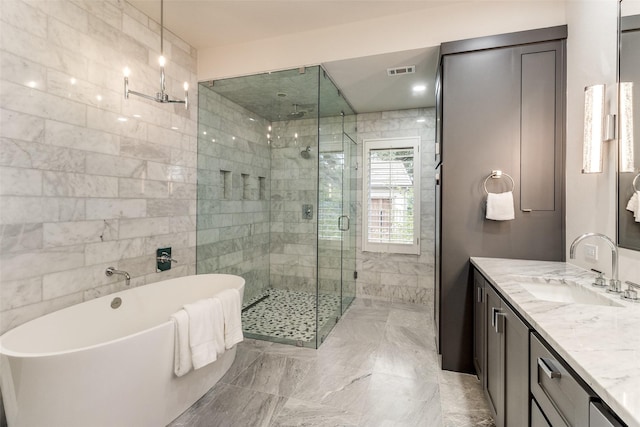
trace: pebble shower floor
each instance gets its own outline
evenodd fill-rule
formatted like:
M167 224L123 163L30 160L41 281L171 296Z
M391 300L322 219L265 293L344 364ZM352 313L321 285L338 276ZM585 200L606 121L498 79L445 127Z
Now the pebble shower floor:
M269 289L264 293L246 303L245 308L266 295L269 296L242 313L243 332L252 336L265 336L296 341L309 342L316 338L316 294L278 289ZM323 326L331 319L335 319L340 311L340 296L321 294L319 298L318 323L318 330L322 330Z

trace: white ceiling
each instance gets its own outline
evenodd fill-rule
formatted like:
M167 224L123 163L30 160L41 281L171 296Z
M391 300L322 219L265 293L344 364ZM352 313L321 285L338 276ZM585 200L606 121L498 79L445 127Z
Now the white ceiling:
M164 23L165 27L199 50L220 46L254 41L383 17L390 15L411 12L453 3L452 1L420 0L295 0L282 1L262 0L246 1L242 0L164 0ZM357 113L434 106L433 88L438 50L432 47L422 49L330 62L323 65ZM131 4L155 20L160 21L160 0L129 0ZM390 77L386 74L387 68L416 64L416 74ZM410 88L416 83L427 84L427 92L415 96Z

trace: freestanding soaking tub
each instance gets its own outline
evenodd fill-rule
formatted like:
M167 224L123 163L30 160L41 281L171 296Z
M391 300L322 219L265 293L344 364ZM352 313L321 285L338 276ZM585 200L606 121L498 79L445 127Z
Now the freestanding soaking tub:
M210 297L225 289L236 288L243 299L244 279L234 275L207 274L172 279L112 294L52 313L23 324L0 337L0 383L9 427L70 426L123 426L165 426L195 402L220 379L233 363L237 347L227 351L213 363L180 377L174 375L174 324L168 317L187 303Z

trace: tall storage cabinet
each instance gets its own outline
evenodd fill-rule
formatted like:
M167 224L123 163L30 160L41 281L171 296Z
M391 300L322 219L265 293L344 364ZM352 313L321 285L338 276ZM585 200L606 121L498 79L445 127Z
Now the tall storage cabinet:
M475 294L469 264L469 256L480 256L548 260L564 260L564 200L563 189L564 143L565 43L567 28L563 26L443 44L437 86L437 99L436 162L436 237L435 310L438 349L441 355L442 369L474 373L473 322ZM487 179L486 188L491 192L513 191L515 219L508 221L493 221L485 219L485 179L495 170L499 170L513 178Z

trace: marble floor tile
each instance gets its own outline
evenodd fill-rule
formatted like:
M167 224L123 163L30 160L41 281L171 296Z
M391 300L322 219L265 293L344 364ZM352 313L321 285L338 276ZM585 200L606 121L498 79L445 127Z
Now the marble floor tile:
M443 414L443 427L495 427L495 423L490 415L484 414Z
M309 348L305 347L299 347L291 345L278 343L273 343L272 345L264 349L264 353L276 356L284 356L299 359L314 361L317 359L318 355L316 349Z
M391 325L402 326L430 330L434 330L434 324L430 313L419 311L414 311L398 309L391 309L389 313L388 322Z
M303 377L304 377L311 367L312 362L306 360L271 354L263 353L250 365L233 380L232 384L236 386L248 388L256 391L289 397L297 387Z
M238 348L234 362L230 368L221 379L221 382L230 384L241 373L253 363L259 357L264 353L264 349L257 349L254 347L245 346Z
M386 342L380 345L374 367L374 372L400 376L408 378L415 378L426 382L437 383L439 378L438 375L439 367L436 352L413 346L400 346L395 343Z
M313 426L315 427L358 426L360 416L357 413L328 406L317 403L290 398L279 413L272 425L273 427L296 426Z
M359 369L372 369L377 359L378 342L370 341L355 341L331 335L317 351L319 364L329 365L336 364L355 367Z
M386 322L375 322L367 320L355 319L356 320L350 319L347 321L338 323L334 328L330 335L347 340L357 341L380 342L384 334Z
M429 307L410 304L394 304L373 300L357 300L318 350L255 340L247 340L239 345L235 361L226 376L201 399L172 423L170 427L300 426L417 427L495 427L480 385L475 376L440 370L434 344L434 335L428 319Z
M354 369L350 366L343 366L338 364L318 363L309 370L309 371L300 383L294 393L295 398L309 402L315 402L332 407L360 413L365 403L372 374L371 370Z
M374 373L372 377L360 425L367 426L388 425L427 426L442 426L442 416L438 383L429 383L419 380Z
M427 329L417 328L388 324L386 327L383 341L383 344L397 345L404 347L418 347L418 348L435 352L436 351L435 340L433 332Z
M225 427L270 426L275 416L286 403L286 398L220 383L183 414L171 423L168 427Z
M370 306L358 305L352 305L343 316L343 319L354 320L359 320L377 322L386 322L388 319L390 311L389 307Z
M442 407L445 414L449 413L456 414L471 414L488 416L490 412L484 395L482 389L480 382L475 375L464 374L446 371L439 371L440 383L440 391Z

